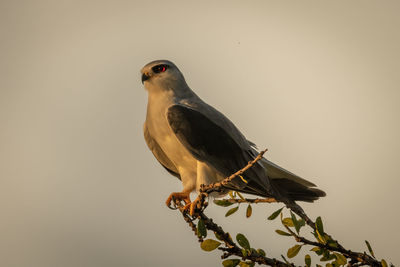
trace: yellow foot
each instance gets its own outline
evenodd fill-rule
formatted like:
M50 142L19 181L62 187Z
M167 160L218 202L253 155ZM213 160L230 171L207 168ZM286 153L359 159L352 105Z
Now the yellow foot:
M177 208L176 203L178 203L182 201L184 201L185 205L184 208L189 205L191 204L190 196L190 192L174 192L170 194L166 201L167 208L168 207L172 209L176 209ZM171 207L171 202L172 202L175 207ZM189 207L185 208L188 209L188 208Z
M192 202L187 204L181 208L181 211L188 212L189 210L189 215L192 216L193 216L197 208L197 205L198 201L196 198L196 200Z
M189 211L190 216L193 216L196 210L196 209L200 208L199 205L203 200L204 202L204 196L200 197L200 195L192 202L191 203L190 196L190 192L172 192L166 201L166 205L171 209L175 209L179 208L182 211L188 212ZM182 200L185 204L182 208L181 204ZM172 202L173 208L171 205Z

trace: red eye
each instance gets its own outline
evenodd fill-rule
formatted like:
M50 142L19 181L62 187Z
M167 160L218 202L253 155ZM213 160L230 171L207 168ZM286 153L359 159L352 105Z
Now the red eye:
M168 65L162 64L163 65L158 65L153 67L152 69L154 73L160 73L166 71L168 67Z

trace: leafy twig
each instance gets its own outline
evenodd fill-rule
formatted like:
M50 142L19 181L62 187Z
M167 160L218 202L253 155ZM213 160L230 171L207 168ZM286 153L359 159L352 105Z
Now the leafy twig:
M194 203L194 209L191 209L189 214L179 201L175 203L181 212L185 220L194 232L201 244L202 249L209 251L213 250L217 248L224 252L221 257L223 260L223 266L254 266L255 263L271 266L287 267L296 265L289 262L282 256L285 262L272 258L266 257L264 250L251 248L247 239L240 233L236 237L239 246L234 242L230 235L226 232L211 219L203 213L208 204L207 200L210 193L223 191L225 186L229 184L234 178L241 175L255 164L268 149L264 149L253 161L251 161L243 168L220 182L207 185L201 185L199 194ZM291 236L299 243L288 250L287 255L290 259L297 255L303 245L310 245L315 247L311 250L321 256L323 261L333 261L326 266L339 266L347 264L350 266L378 266L387 267L386 260L377 261L368 240L366 243L371 256L365 253L356 252L346 249L329 235L324 231L321 218L319 216L315 222L310 219L299 205L294 203L285 203L290 210L291 217L282 219L282 208L273 213L268 219L272 220L281 215L281 220L287 232L280 230L275 231L281 235ZM250 204L257 203L268 203L277 202L276 198L254 199L245 199L238 192L239 198L232 197L231 199L216 200L215 203L221 206L229 206L233 204L249 203L246 213L246 217L251 217L251 208ZM310 240L300 235L300 229L307 224L313 229L313 233L317 241ZM203 240L207 235L207 230L212 231L221 242L211 239ZM311 265L311 259L309 255L305 256L306 267ZM237 210L237 207L228 211L227 216ZM231 256L237 256L241 259L225 259ZM298 215L302 219L297 219L292 211ZM193 221L198 220L197 226ZM296 232L290 228L295 227Z
M189 225L198 237L198 240L200 243L204 242L202 236L198 236L198 231L193 222L196 218L203 221L206 229L212 231L219 240L223 242L224 247L218 247L219 250L224 251L224 254L220 258L225 259L231 256L237 256L244 260L249 260L255 263L262 264L270 266L283 267L294 267L294 265L283 262L274 258L270 258L263 255L262 251L249 248L247 250L244 248L240 248L232 239L229 233L226 232L210 218L203 213L203 211L196 211L195 215L192 218L184 208L181 205L179 211L180 210L185 220ZM178 202L177 205L180 205Z

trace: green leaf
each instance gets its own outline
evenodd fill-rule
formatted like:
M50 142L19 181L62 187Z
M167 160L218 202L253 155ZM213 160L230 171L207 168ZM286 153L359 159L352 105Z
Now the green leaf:
M246 211L246 217L249 218L252 214L252 208L250 204L249 204Z
M299 231L301 227L300 223L298 222L296 217L292 212L291 210L290 212L293 224L295 228L297 233L299 234Z
M347 258L343 255L339 253L333 253L336 258L336 262L340 265L345 265L347 262Z
M328 261L332 260L336 258L333 254L329 254L329 251L326 255L325 253L324 256L320 258L320 261Z
M245 198L238 192L236 192L239 197L243 200L245 200Z
M323 254L323 250L322 249L318 247L315 247L313 248L309 251L314 251L318 256L319 254L319 256Z
M287 226L289 227L293 227L294 225L293 221L291 220L293 219L286 217L288 218L284 218L282 221L282 224Z
M240 259L226 259L228 260L224 260L222 263L223 266L226 267L233 267L237 266L240 262Z
M229 191L229 197L230 195L231 199L235 199L236 197L236 192L234 191Z
M310 267L311 265L311 258L309 254L305 255L305 263L307 267Z
M301 249L302 245L296 245L292 247L293 248L288 249L287 253L287 257L289 258L293 258L294 257L298 254Z
M316 231L317 239L320 243L325 244L326 244L326 240L325 239L320 233L317 229Z
M248 240L247 239L243 234L239 233L238 235L237 233L236 239L240 246L246 249L250 249L250 245Z
M324 239L328 242L327 243L331 242L335 242L330 235L329 235L325 233L323 235Z
M215 240L211 239L207 239L205 240L200 244L201 248L205 251L211 251L215 249L221 245L221 244L222 243Z
M234 203L232 203L227 200L215 200L213 201L216 205L224 207L227 207L233 204Z
M223 237L218 234L219 233L214 232L215 237L219 240L222 241L224 241Z
M319 247L315 247L309 250L312 251L316 252L320 250L320 248Z
M375 257L374 253L370 244L366 239L365 242L369 251L371 255L375 258Z
M201 219L200 219L197 225L197 235L200 237L206 237L207 235L207 230L205 226L204 221Z
M239 266L242 267L253 267L255 266L255 262L250 262L248 261L246 262L243 261L239 263Z
M232 208L229 210L228 211L225 215L225 217L227 217L231 215L236 212L239 208L239 206Z
M316 220L315 224L316 228L320 234L320 235L324 235L324 230L322 220L320 216L319 216Z
M387 262L383 259L381 261L382 267L388 267L388 266Z
M286 236L290 236L292 235L284 231L278 229L274 231L280 235Z
M241 250L243 257L244 258L246 258L248 255L248 250L244 249Z
M266 255L265 251L262 249L257 249L257 251L256 249L257 253L265 257Z
M278 216L281 212L283 208L281 208L271 214L268 218L268 220L274 220L277 216L278 218Z
M326 263L326 265L324 266L328 267L332 267L334 266L330 263Z
M328 238L331 238L329 236L325 234L324 237L324 239L328 239L327 244L328 245L332 248L338 248L338 245L337 241L336 241Z

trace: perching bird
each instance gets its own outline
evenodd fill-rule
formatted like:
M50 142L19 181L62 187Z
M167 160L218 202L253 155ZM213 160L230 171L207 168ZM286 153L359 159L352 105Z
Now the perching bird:
M148 100L146 120L143 127L146 143L156 158L167 171L181 180L183 185L183 191L171 193L166 202L168 207L173 199L184 201L188 207L191 203L190 193L195 190L199 190L200 185L218 182L246 166L248 162L254 159L258 154L254 144L246 139L234 124L220 112L200 99L188 86L181 72L172 62L165 60L158 60L149 63L142 68L142 82L148 93ZM264 197L272 197L287 204L296 201L312 202L326 195L323 191L316 189L314 184L263 158L251 168L244 173L242 177L245 181L238 177L234 179L227 189L256 195Z

